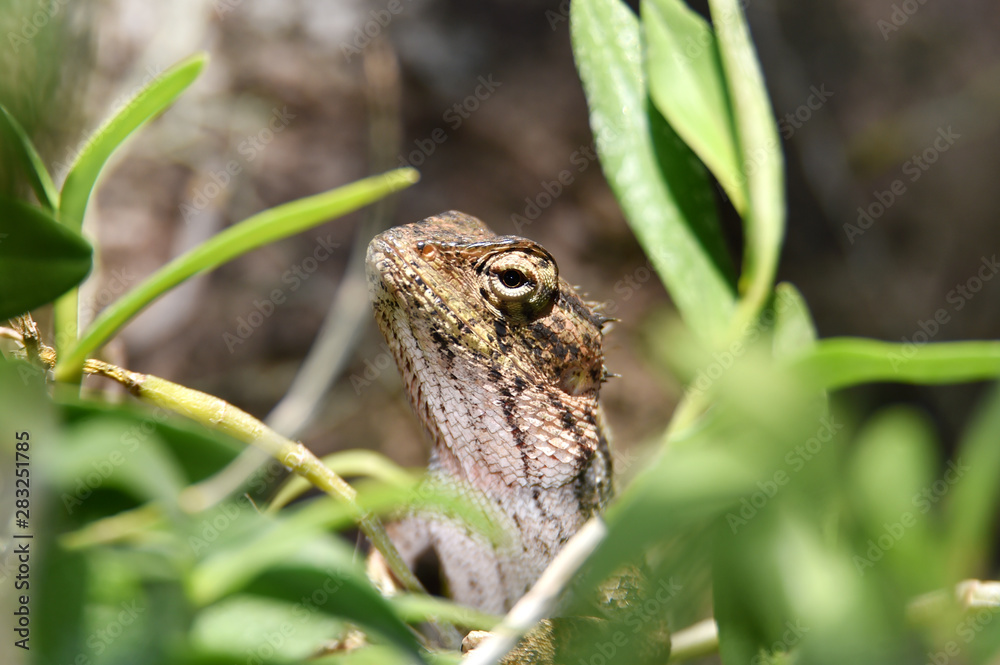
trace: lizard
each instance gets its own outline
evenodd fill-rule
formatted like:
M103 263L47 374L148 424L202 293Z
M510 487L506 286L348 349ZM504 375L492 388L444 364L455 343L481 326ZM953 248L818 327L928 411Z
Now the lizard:
M593 310L560 275L555 259L538 243L516 236L495 234L478 218L452 211L384 231L369 243L366 270L375 317L398 366L410 403L432 444L428 477L454 488L461 498L496 516L507 538L499 546L455 521L425 514L411 514L388 526L390 537L411 569L425 554L435 554L447 594L456 602L488 612L504 613L529 589L566 541L591 517L601 513L613 495L609 434L597 398L609 375L603 363L603 331L610 319Z

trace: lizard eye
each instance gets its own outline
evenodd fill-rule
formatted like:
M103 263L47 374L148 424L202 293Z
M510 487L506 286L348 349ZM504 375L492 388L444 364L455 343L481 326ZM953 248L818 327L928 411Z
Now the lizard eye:
M504 286L510 289L516 289L528 282L528 278L524 273L515 269L506 269L500 276L500 280Z
M513 323L526 323L541 317L550 310L558 291L558 275L555 263L548 257L520 250L512 250L487 257L478 270L484 282L482 292L490 304Z

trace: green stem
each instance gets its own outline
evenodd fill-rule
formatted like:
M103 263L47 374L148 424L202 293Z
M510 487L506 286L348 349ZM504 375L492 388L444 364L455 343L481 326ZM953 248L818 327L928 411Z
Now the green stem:
M55 301L53 314L54 322L55 344L58 353L62 353L75 344L78 336L78 300L79 292L76 287L61 296Z

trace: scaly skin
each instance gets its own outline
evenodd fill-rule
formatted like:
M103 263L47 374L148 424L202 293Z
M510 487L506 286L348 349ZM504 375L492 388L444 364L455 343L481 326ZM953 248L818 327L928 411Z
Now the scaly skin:
M480 220L458 212L447 212L416 223L394 228L374 238L367 251L367 272L375 316L401 371L411 404L433 443L429 474L495 516L508 537L498 546L459 523L440 516L415 514L390 527L390 535L410 566L431 548L437 553L449 595L457 602L497 614L506 611L528 590L563 545L587 519L603 510L612 493L612 472L607 437L598 403L598 391L605 378L601 329L607 319L593 312L559 276L555 261L540 245L520 237L495 235Z

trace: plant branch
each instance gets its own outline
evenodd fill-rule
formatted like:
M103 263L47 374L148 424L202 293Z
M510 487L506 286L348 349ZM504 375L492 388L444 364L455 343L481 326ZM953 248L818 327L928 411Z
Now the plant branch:
M85 362L83 372L109 378L124 386L138 399L184 416L205 426L262 449L320 489L351 507L361 530L385 559L391 571L406 589L413 592L426 593L421 584L409 569L392 543L378 517L363 510L357 501L357 492L352 486L326 466L302 444L283 437L252 416L219 398L179 385L158 377L129 371L102 361L92 359ZM54 355L49 348L48 358L42 355L47 364L54 364Z

